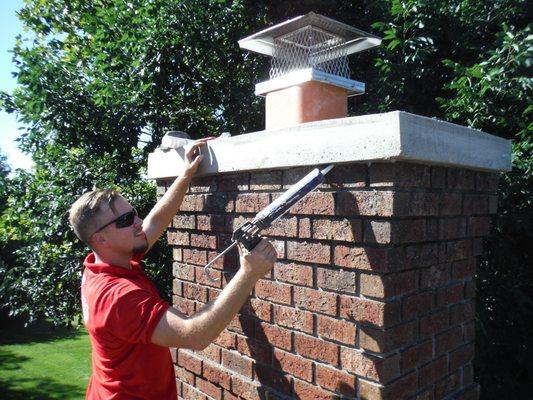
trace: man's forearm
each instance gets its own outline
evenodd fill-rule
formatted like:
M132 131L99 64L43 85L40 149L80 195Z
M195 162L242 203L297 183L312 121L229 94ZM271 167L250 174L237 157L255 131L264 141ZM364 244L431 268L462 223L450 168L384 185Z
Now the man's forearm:
M186 176L180 176L174 180L174 181L160 200L156 204L145 219L143 226L148 240L151 246L161 236L171 221L178 211L185 195L188 189L190 178Z
M252 275L240 269L215 300L207 305L192 316L187 321L190 326L190 332L201 347L205 347L215 339L236 315L248 298L258 279L258 277Z

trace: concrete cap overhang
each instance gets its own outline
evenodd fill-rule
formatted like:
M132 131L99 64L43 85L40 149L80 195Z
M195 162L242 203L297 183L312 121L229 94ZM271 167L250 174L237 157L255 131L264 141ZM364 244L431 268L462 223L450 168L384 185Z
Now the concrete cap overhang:
M442 121L398 111L386 113L313 122L282 129L256 132L210 141L203 152L205 156L198 171L198 176L249 171L280 169L292 167L361 162L389 162L400 161L463 168L486 171L509 171L511 167L511 141L473 129ZM157 149L149 155L147 175L149 179L169 178L179 176L183 168L184 148L165 150Z

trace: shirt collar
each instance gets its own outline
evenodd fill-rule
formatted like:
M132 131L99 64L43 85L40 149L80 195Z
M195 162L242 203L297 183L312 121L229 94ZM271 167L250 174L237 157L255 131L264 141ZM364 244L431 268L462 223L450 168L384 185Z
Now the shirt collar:
M87 268L94 273L102 273L102 272L118 276L128 276L130 277L139 275L143 272L138 261L134 260L130 260L131 269L129 269L122 267L108 264L103 262L101 263L95 263L95 256L94 252L90 252L87 256L84 261L84 267Z

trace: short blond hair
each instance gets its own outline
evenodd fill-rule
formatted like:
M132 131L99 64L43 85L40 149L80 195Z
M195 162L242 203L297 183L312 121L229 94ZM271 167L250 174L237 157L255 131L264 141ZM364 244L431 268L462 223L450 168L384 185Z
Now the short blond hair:
M98 189L85 193L79 197L72 205L69 212L69 222L71 226L78 238L88 245L90 237L98 228L96 225L97 219L95 218L102 210L102 206L106 205L116 213L114 206L114 202L120 195L117 191L110 189L102 190Z

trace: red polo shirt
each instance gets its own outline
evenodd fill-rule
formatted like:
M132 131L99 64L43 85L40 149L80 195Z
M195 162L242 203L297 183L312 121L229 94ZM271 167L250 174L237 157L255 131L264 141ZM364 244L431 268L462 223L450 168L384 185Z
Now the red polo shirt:
M143 255L131 259L131 269L105 264L95 264L95 254L91 253L85 258L81 289L84 323L89 333L92 346L92 373L85 399L95 400L110 399L152 399L157 400L176 399L177 395L174 370L169 349L151 343L150 339L157 324L169 305L161 299L154 285L144 272L139 263Z

